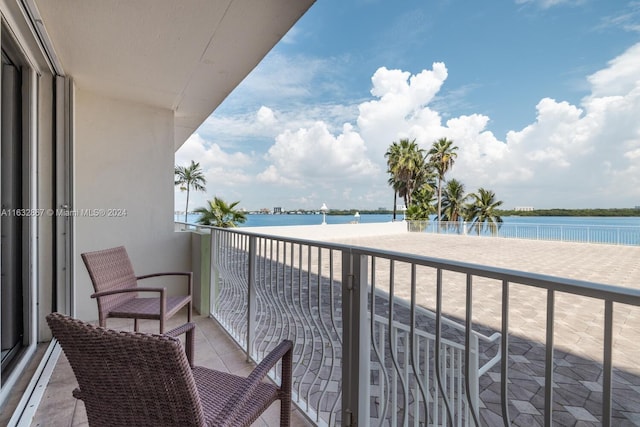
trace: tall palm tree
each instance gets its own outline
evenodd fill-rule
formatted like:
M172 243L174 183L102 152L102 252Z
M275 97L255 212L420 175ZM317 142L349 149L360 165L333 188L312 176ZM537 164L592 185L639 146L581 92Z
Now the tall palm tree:
M185 223L187 222L187 218L189 201L190 189L192 188L197 191L206 191L205 184L206 186L206 179L202 169L198 163L191 160L191 164L188 166L175 166L174 170L175 180L174 185L180 185L180 189L186 192Z
M208 206L197 208L194 212L201 215L198 221L199 224L208 225L225 228L231 228L236 227L238 223L243 223L247 220L245 212L235 209L239 202L239 201L228 204L222 199L214 196L214 200L208 201Z
M495 199L495 192L483 188L479 188L477 193L473 193L469 196L474 200L467 206L466 219L471 221L471 228L475 227L478 235L483 227L484 224L487 223L487 228L494 234L496 233L503 221L501 217L496 212L497 208L502 205L503 202Z
M451 222L457 222L463 215L465 208L465 203L469 196L470 195L465 194L465 188L463 183L455 179L448 180L443 190L442 201L442 215L439 220Z
M434 142L428 153L429 158L438 175L438 193L437 198L438 202L437 213L437 218L441 218L442 188L443 183L446 172L452 167L457 156L456 150L457 152L458 147L453 145L453 141L449 140L446 138L441 138Z
M400 145L394 141L389 147L385 155L387 162L387 171L390 175L390 178L388 179L388 183L394 191L393 214L393 221L396 221L396 217L397 199L398 193L403 184L398 178L394 172L395 168L398 163L400 155Z
M393 142L386 153L388 170L393 179L392 186L397 195L403 196L406 207L411 205L413 193L415 189L420 187L427 177L426 168L425 155L424 150L419 147L415 140L402 139L398 142ZM399 189L403 189L403 194L399 194Z

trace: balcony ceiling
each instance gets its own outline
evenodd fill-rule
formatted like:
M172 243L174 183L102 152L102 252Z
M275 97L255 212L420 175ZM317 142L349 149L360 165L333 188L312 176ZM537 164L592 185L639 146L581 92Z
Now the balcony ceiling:
M114 97L173 110L175 115L175 144L176 150L188 137L250 72L316 0L118 0L98 1L70 0L36 0L35 2L64 73L73 77L76 86Z

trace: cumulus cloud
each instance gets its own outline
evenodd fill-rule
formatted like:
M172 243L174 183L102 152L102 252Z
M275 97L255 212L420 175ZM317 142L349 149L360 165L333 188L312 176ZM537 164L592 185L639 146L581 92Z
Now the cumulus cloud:
M588 77L592 92L588 99L601 98L613 96L625 96L638 87L640 76L638 73L638 58L640 58L640 44L636 44L630 48L623 54L608 62L608 67L595 73Z
M265 126L272 126L277 123L277 118L276 120L275 114L273 110L265 106L261 106L257 113L257 122Z
M223 151L219 145L208 141L201 137L198 133L193 133L184 144L184 149L179 150L176 156L176 164L181 165L189 165L191 160L195 159L204 168L229 165L240 167L246 166L252 163L252 159L249 155L240 152L230 153Z
M425 70L415 75L399 70L389 70L385 67L379 68L372 77L372 85L371 94L377 98L360 104L359 109L358 126L363 136L375 156L382 156L390 143L401 135L417 138L418 134L433 133L440 133L441 127L441 119L439 113L429 108L428 105L440 89L448 75L447 67L442 63L433 63L433 70Z
M325 122L316 122L313 126L292 131L288 130L277 136L274 144L267 152L266 159L271 163L264 172L258 175L258 179L264 182L278 182L285 185L294 185L300 188L311 186L331 184L345 179L354 180L362 180L377 172L377 168L367 156L367 149L363 140L350 124L344 124L341 134L334 136L330 132Z
M544 98L537 104L535 121L521 129L509 132L503 142L487 129L491 118L478 114L455 117L443 123L441 115L430 106L448 76L448 70L443 63L434 63L432 68L414 75L401 70L378 69L372 78L372 100L360 104L356 130L350 128L351 138L366 142L357 144L359 154L369 156L369 161L362 157L353 165L377 165L378 173L369 188L381 191L386 183L383 153L391 142L404 137L413 138L425 149L441 136L452 139L459 148L457 161L449 176L461 179L472 192L479 187L492 187L507 206L530 205L541 207L576 207L593 206L593 199L598 206L634 206L640 198L640 106L640 47L640 43L610 61L607 67L587 77L591 90L578 107L565 101ZM287 159L286 163L274 163L278 170L292 169L291 181L299 184L325 170L313 169L309 160L315 159L332 165L328 152L338 149L327 143L322 154L308 151L312 144L301 146L300 141L318 140L321 132L325 141L336 141L320 123L313 128L282 134L270 151L270 160ZM364 193L355 186L349 186L350 192ZM332 161L344 170L344 163Z
M248 154L239 152L228 152L224 150L217 144L203 138L197 133L193 133L176 154L175 163L180 166L188 166L192 160L199 163L205 175L207 192L190 192L190 209L200 206L204 206L206 201L212 199L214 195L222 197L237 198L242 194L233 188L250 184L253 180L251 174L246 170L254 163L254 159ZM176 190L175 204L177 209L183 209L186 201L186 192Z
M371 78L371 98L357 105L355 118L339 127L327 120L308 121L322 110L311 106L303 112L306 119L263 106L252 115L256 125L271 129L273 135L260 156L226 151L216 144L204 144L195 136L191 153L180 153L185 158L208 159L212 165L235 164L237 171L248 171L250 164L257 168L253 174L239 172L238 181L247 183L245 198L260 198L256 193L267 194L276 206L278 197L287 197L288 203L309 203L298 207L313 207L325 201L332 207L391 207L392 193L388 187L384 153L391 143L402 138L416 139L422 148L428 149L435 140L444 137L452 139L459 148L457 161L447 177L463 180L470 192L482 187L493 189L507 208L521 205L540 207L621 207L638 205L640 200L640 59L640 43L613 59L602 69L585 78L590 90L578 105L548 97L538 101L535 115L529 125L508 132L504 140L498 139L490 130L490 117L480 114L461 115L444 121L437 109L437 96L450 73L444 63L433 63L432 68L415 73L380 67Z
M536 121L520 131L510 132L507 136L510 163L501 167L519 164L531 171L529 200L536 200L539 205L579 207L588 200L603 207L617 206L622 207L637 205L640 195L640 163L635 155L640 143L640 85L640 45L635 45L609 63L607 67L586 78L591 86L591 93L582 100L580 107L546 98L538 103ZM524 203L526 196L516 194L517 188L510 188L504 183L496 183L515 199Z

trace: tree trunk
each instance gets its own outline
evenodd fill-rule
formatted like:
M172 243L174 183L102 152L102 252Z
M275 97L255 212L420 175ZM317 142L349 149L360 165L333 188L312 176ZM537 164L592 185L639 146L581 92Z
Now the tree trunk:
M437 217L437 221L440 221L441 217L441 202L442 178L440 178L438 182L438 198Z
M189 196L189 187L188 185L187 190L186 204L185 209L185 221L183 222L187 223L188 221L187 215L188 215Z
M396 219L396 215L397 197L397 191L394 190L394 194L393 211L393 220L395 223Z

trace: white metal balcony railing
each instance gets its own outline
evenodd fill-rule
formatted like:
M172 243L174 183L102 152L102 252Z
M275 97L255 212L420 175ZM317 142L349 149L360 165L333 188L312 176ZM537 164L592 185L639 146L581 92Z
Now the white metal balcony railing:
M497 227L489 224L475 225L466 222L426 221L408 221L409 231L442 234L453 234L475 236L484 236L536 240L609 244L635 246L640 245L640 227L632 226L590 225L568 224L536 224L514 223L502 223Z
M447 425L452 426L496 424L517 425L528 422L551 426L557 411L558 398L569 399L564 392L579 393L555 382L569 375L566 361L579 358L556 347L554 328L561 314L561 301L566 295L600 301L604 309L602 321L603 339L599 355L579 366L592 372L600 389L581 402L598 415L598 422L607 426L630 420L625 415L637 409L638 389L624 385L624 369L613 369L612 347L621 327L613 325L614 303L617 314L640 306L640 291L591 283L366 248L262 235L248 231L211 228L211 314L245 350L248 358L258 361L282 338L294 341L294 403L317 425ZM510 324L511 302L525 288L545 293L546 306L535 307L542 314L543 332L538 342L521 337ZM489 327L476 319L484 306L478 304L489 283L499 288L497 327ZM453 293L464 302L452 307L448 300ZM525 372L516 365L525 355L529 357ZM523 398L530 400L532 411L519 404ZM535 381L541 384L539 391L528 390ZM637 393L629 402L627 393ZM431 305L430 311L420 305Z

